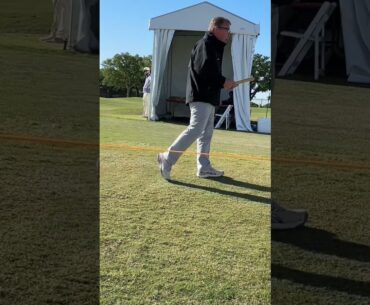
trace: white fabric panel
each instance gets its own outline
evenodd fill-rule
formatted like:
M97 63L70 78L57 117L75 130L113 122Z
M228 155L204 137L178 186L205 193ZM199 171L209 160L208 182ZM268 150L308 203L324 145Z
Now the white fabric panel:
M256 36L237 34L233 34L232 39L231 50L234 75L234 80L241 80L250 77L252 68L253 57L255 49ZM250 123L250 109L249 88L249 84L243 84L234 89L234 101L236 125L237 130L252 131Z
M149 110L149 120L158 120L158 117L156 113L156 108L159 102L166 64L168 52L170 47L175 30L170 30L162 29L160 30L155 30L154 33L153 56L152 61L152 73L151 94L151 98Z
M68 39L70 28L70 16L72 8L71 5L71 0L54 0L53 3L54 14L52 27L51 33L51 37L65 40Z
M340 0L341 17L342 23L343 33L348 81L353 82L370 83L370 5L370 1L355 0L351 1L345 0Z
M78 33L80 26L85 14L85 8L84 1L82 0L70 0L71 11L70 14L70 28L67 48L69 48L69 49L74 47L78 40L77 39Z
M92 16L92 13L97 14L96 6L98 5L98 0L53 0L54 10L54 16L50 38L56 38L68 41L67 48L70 49L74 49L83 52L88 52L96 50L99 48L99 42L92 29L94 24L96 25L97 20L95 20L97 16Z
M210 19L216 16L221 16L231 20L231 32L234 33L258 35L260 31L260 26L222 9L208 2L202 2L197 4L153 18L150 21L150 30L161 29L186 30L187 31L207 31Z
M222 75L228 79L233 80L234 76L232 64L231 47L231 42L230 42L225 46L223 56L222 71ZM229 94L230 90L228 89L221 89L221 92L220 101L226 100L229 98Z
M91 8L97 4L98 0L85 0L80 2L80 13L77 33L76 38L76 43L74 46L75 49L82 52L88 52L94 49L99 49L99 42L97 38L94 34L91 29L91 24L98 20L91 20L97 16L91 16Z
M91 23L96 21L92 19L90 10L93 5L95 5L98 0L70 0L72 8L70 19L71 29L69 35L68 44L68 48L73 48L81 52L89 52L93 49L98 49L99 45L97 38L91 30Z

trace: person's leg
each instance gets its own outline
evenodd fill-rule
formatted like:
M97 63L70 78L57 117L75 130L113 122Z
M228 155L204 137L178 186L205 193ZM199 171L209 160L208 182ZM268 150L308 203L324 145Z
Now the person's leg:
M150 97L150 93L144 93L143 98L143 115L144 117L148 117L148 110Z
M183 131L173 143L169 148L166 154L166 160L171 166L175 164L184 151L201 135L205 128L208 123L208 119L212 111L214 111L213 106L207 103L199 102L194 102L190 103L191 114L190 123L186 130Z
M209 116L206 125L203 131L200 136L197 140L197 154L198 152L197 161L197 166L198 172L209 168L211 164L210 165L209 155L212 137L213 135L214 125L214 121L215 107L211 105L208 106L213 107L209 113Z
M157 158L161 174L166 180L170 180L170 172L172 167L177 161L182 154L202 133L208 121L209 116L213 106L206 103L200 102L191 102L190 107L191 114L190 123L186 130L182 132L165 153L160 153Z
M146 105L145 116L148 117L149 115L149 109L151 98L151 93L148 93L147 96Z
M143 96L143 111L142 116L145 117L146 102L146 93L144 93Z

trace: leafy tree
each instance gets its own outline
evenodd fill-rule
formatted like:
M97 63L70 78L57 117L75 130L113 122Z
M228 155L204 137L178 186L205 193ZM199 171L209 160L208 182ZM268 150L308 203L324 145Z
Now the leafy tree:
M148 56L144 56L141 58L142 64L142 72L144 68L145 67L150 67L151 69L152 63L152 56L150 55Z
M136 96L138 96L141 89L145 80L145 77L143 71L144 67L151 67L152 60L152 56L144 56L142 57L138 55L133 56L126 52L124 53L116 54L113 58L105 60L102 64L101 74L100 78L102 86L109 87L121 91L127 91L127 97L131 96L133 88L136 92Z
M131 93L131 89L138 86L139 83L142 83L142 69L141 71L142 62L141 58L137 55L133 56L128 53L119 53L121 54L116 54L113 58L105 60L102 64L103 84L109 87L113 87L115 89L120 90L127 89L127 97L129 97Z
M258 92L265 92L271 90L271 62L269 57L259 54L255 54L253 60L252 70L251 74L253 78L257 81L250 83L250 99L251 101Z
M103 86L103 83L104 77L102 69L100 69L99 74L99 85L102 86Z

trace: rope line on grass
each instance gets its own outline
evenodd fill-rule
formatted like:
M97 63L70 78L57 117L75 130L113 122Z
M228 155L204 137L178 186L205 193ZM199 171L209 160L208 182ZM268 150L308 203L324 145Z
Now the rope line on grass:
M228 158L242 160L249 160L266 161L270 161L270 158L268 157L239 154L220 152L204 153L200 153L189 151L183 151L169 150L168 152L178 153L180 154L198 156L196 155L213 156L211 157ZM139 151L154 152L159 153L164 151L164 148L153 147L133 146L125 144L100 144L100 147L107 148L121 148L126 149L132 151Z
M117 148L124 149L132 151L138 151L155 152L157 153L165 151L163 148L154 147L134 146L126 144L102 144L91 142L82 141L51 138L40 137L32 136L16 135L8 134L0 134L0 138L11 140L24 141L28 142L32 142L40 144L46 144L66 146L84 146L91 147L112 148L116 149ZM201 153L203 155L223 158L227 157L228 158L243 160L251 160L266 161L270 161L270 157L256 156L250 155L219 152L212 152L211 154L205 153ZM183 153L186 155L198 155L199 153L195 152L187 151L170 151L177 153Z
M211 154L203 153L201 154L204 155L221 158L251 161L271 161L283 164L295 164L313 166L318 166L331 167L339 169L370 171L370 165L363 163L351 163L340 161L300 159L296 159L285 157L278 157L272 158L268 157L251 155L220 152L212 152ZM123 149L132 151L156 153L165 151L163 148L138 146L134 146L126 144L100 144L95 142L91 142L75 140L62 139L41 137L25 135L5 134L0 133L0 138L2 139L36 143L41 144L46 144L66 146L79 146L103 148ZM186 155L199 155L199 153L190 151L173 151L171 152L182 153Z

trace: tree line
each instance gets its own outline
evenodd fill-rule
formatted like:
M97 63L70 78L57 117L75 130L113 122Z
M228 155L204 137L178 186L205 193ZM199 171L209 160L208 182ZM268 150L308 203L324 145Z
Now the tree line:
M142 95L142 89L145 79L143 68L152 66L152 55L146 56L132 55L126 52L114 55L114 57L104 61L100 70L100 84L101 94L108 97L116 95L129 97ZM250 83L250 99L251 101L258 92L268 92L271 88L271 62L269 57L257 53L254 55L251 75L255 78L256 82Z
M100 84L100 89L109 96L115 93L116 94L123 95L127 97L136 96L142 96L142 89L145 79L144 70L143 72L144 67L151 67L152 63L152 56L146 56L132 55L126 52L114 55L114 57L103 61L99 76Z

